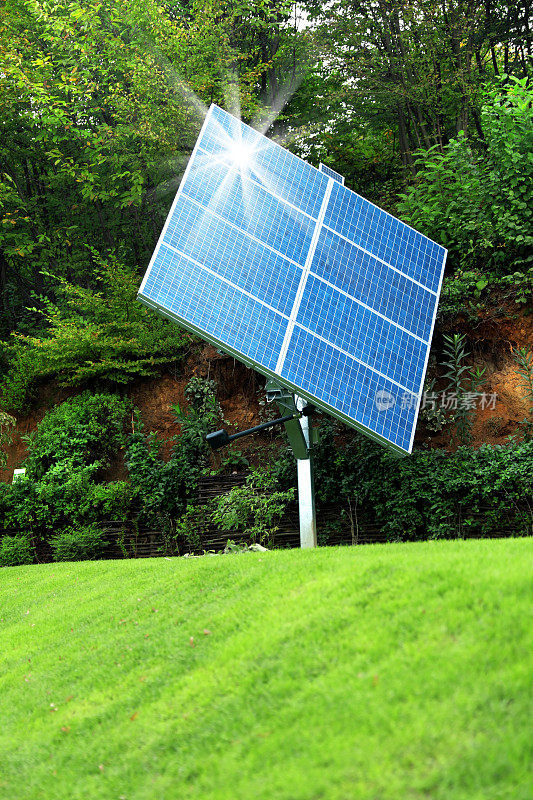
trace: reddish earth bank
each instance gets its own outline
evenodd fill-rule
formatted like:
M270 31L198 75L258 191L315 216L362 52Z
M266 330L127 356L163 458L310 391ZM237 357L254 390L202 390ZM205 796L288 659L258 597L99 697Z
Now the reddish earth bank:
M186 408L184 389L193 375L214 379L218 386L218 397L230 430L241 430L259 423L259 402L264 379L232 358L222 354L210 345L199 346L191 354L184 364L157 377L140 381L130 387L126 394L140 410L145 429L157 432L168 455L173 436L179 432L179 425L171 408L174 403ZM473 364L485 367L484 393L496 395L495 407L477 408L473 430L473 445L478 446L484 442L492 444L502 443L507 436L516 432L528 409L528 401L521 386L514 356L515 348L527 345L533 348L533 315L518 311L515 318L483 319L475 326L464 324L463 329L468 334ZM7 468L0 472L0 480L8 481L12 479L14 469L21 465L26 454L25 436L32 432L49 409L74 393L58 387L52 383L41 389L36 407L26 416L18 418L12 444L8 449ZM261 463L261 452L273 442L268 434L260 440L256 438L246 439L239 443L239 449L254 463ZM426 442L435 447L450 447L450 432L447 428L437 434L426 431L423 424L419 424L417 442ZM126 475L120 454L106 475L107 480L120 479Z

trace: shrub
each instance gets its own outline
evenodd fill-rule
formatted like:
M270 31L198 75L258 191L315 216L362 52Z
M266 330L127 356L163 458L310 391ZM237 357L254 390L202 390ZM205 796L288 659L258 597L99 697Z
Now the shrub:
M211 515L213 522L226 532L240 533L250 542L265 544L272 544L278 529L278 524L288 504L294 498L295 488L280 490L273 475L268 472L254 470L248 478L245 486L233 488L230 492L217 498Z
M169 461L165 461L162 455L160 442L154 433L145 434L139 415L134 417L134 431L127 445L125 458L131 482L140 502L140 519L147 524L157 524L162 527L171 529L175 522L184 512L188 503L196 494L199 477L207 466L209 457L209 448L206 442L206 434L220 422L221 410L214 394L216 383L195 377L190 381L185 392L189 402L187 413L177 405L171 406L181 426L181 433L173 439L173 446Z
M517 525L517 533L533 533L533 441L509 441L506 445L496 446L484 445L476 450L463 446L453 453L442 450L417 449L410 457L401 459L356 435L344 444L324 443L325 459L317 452L315 482L318 502L350 503L364 511L366 519L382 528L390 540L402 540L460 536L469 528L481 535L496 531L507 518ZM476 515L481 511L485 512L481 520ZM334 460L329 457L332 452L336 454Z
M465 270L463 283L474 277L473 271L482 270L473 283L473 292L480 291L487 285L486 274L493 272L497 277L513 272L526 273L532 265L533 165L530 155L533 144L533 90L527 81L509 77L506 85L486 89L482 114L483 142L475 150L463 134L451 141L441 152L437 146L418 153L416 182L402 197L398 210L403 219L449 249L449 265L454 269L460 267Z
M59 533L71 527L95 523L108 516L125 519L134 502L134 489L124 482L99 485L96 481L99 473L124 442L123 425L128 407L127 402L112 394L92 394L86 393L65 402L47 414L28 441L29 453L25 464L27 471L25 479L4 487L0 494L0 524L20 530L31 531L47 538L49 530Z
M203 505L189 504L185 512L176 523L176 539L178 551L198 552L202 550L212 525L213 501Z
M16 423L15 419L7 413L0 411L0 468L5 466L7 458L4 448L7 445L11 444L12 438L12 431Z
M5 535L0 540L0 566L15 566L33 563L34 557L34 549L28 536L22 535L14 535L16 536Z
M45 298L39 298L46 326L45 330L34 335L12 334L11 343L4 347L10 367L3 388L3 405L9 410L24 410L33 395L36 384L40 381L55 378L60 385L81 387L96 381L107 386L125 384L139 377L156 374L161 365L171 363L181 356L185 345L191 337L176 326L143 307L136 299L139 279L134 269L122 264L112 257L104 262L95 251L97 288L84 288L76 286L61 278L57 278L60 301L57 305Z
M113 394L104 393L94 394L84 392L76 397L68 400L50 411L39 424L35 433L28 438L28 457L25 463L28 477L39 480L53 466L65 461L74 466L90 465L97 462L103 467L124 443L123 426L129 406L128 402Z
M123 520L127 519L137 498L135 490L130 483L123 481L117 481L101 484L95 484L92 488L92 494L91 501L94 507L97 511L99 517L104 517L110 520Z
M103 532L94 526L88 525L76 529L72 528L51 538L50 543L53 554L54 561L67 561L96 560L103 555L107 544Z

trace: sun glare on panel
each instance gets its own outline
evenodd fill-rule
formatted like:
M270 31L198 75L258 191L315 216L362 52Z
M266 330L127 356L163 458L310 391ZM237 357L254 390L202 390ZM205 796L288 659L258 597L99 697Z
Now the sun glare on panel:
M245 143L240 139L232 140L229 146L229 151L232 163L240 170L244 171L250 168L253 160L254 152L253 147Z

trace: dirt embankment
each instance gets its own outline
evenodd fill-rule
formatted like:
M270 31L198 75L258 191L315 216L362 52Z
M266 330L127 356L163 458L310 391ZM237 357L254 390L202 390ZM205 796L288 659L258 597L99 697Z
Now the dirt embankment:
M215 380L218 386L218 396L228 428L233 431L245 429L263 421L259 415L261 392L264 382L263 378L234 359L219 352L209 344L195 349L178 371L169 371L157 377L140 381L130 387L126 394L140 410L145 429L157 432L167 455L170 449L172 437L179 432L179 425L171 406L177 403L186 409L185 388L192 375ZM514 354L518 347L533 346L533 315L517 310L515 317L481 319L477 325L465 324L455 328L468 334L472 365L485 367L483 392L496 398L484 408L476 407L473 429L473 445L502 443L506 437L515 433L528 411L529 403L522 388ZM26 416L18 418L12 445L7 448L8 461L5 469L0 472L0 481L11 481L14 469L21 465L27 453L25 437L35 429L47 411L74 393L50 383L41 390L36 407ZM450 429L446 428L438 433L431 433L420 423L416 440L437 447L450 447ZM260 461L259 451L270 442L270 437L243 439L238 448L254 463ZM108 481L126 477L120 455L105 475Z

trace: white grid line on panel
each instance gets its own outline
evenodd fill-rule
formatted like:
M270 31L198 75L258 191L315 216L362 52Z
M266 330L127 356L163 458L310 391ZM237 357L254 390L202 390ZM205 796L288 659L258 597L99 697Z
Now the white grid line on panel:
M139 289L137 293L142 293L146 282L148 278L160 247L174 213L175 208L180 197L186 180L193 164L196 153L200 148L200 143L203 133L207 127L213 111L213 106L211 106L207 113L202 126L188 163L177 191L176 195L169 211L164 225L153 253L146 272Z
M257 367L287 374L287 368L296 369L300 388L329 404L333 413L347 416L405 452L411 449L418 412L387 418L376 413L370 389L384 385L415 395L413 387L423 380L429 354L428 330L433 330L442 277L437 291L422 283L433 275L433 287L436 283L438 246L363 198L352 210L353 191L334 188L339 182L312 176L318 171L302 160L302 171L292 162L293 155L277 145L275 150L259 145L260 156L255 172L236 168L220 151L227 141L219 122L234 141L238 141L240 124L243 141L250 139L247 127L235 118L230 126L224 120L228 112L215 113L206 132L204 123L140 290L152 271L149 293L159 292L164 306L180 301L185 322L192 314L203 320L208 300L213 307L208 315L215 326L221 325L220 338L228 334L227 346L256 361ZM198 270L193 294L180 298L168 283L174 279L164 262L173 254L191 265L191 276ZM172 218L179 215L178 197L191 204L189 214L175 221L175 245L162 241ZM220 193L221 203L209 203L219 183L227 175L232 190ZM335 206L330 226L323 224L329 212L328 205ZM205 176L190 169L201 166L207 155ZM201 213L208 213L204 224L196 221ZM325 278L311 270L313 261ZM165 245L153 270L161 244ZM270 305L279 301L282 312ZM335 229L342 225L347 236ZM245 194L251 203L243 204ZM270 350L270 363L264 359ZM253 131L258 140L265 138Z
M412 448L417 425L418 417L422 397L424 382L431 348L429 343L428 345L424 367L422 372L414 418L413 426L410 439L409 452L410 452ZM435 324L438 306L438 302L442 285L444 274L444 269L447 257L447 250L445 250L442 264L440 280L434 309L429 341L431 344L431 341Z
M323 225L327 230L343 239L351 245L356 247L368 255L379 261L391 269L400 274L407 279L436 296L437 292L434 290L408 275L401 270L381 258L371 251L365 248L353 240L349 238L327 225ZM378 241L374 236L373 241Z
M184 195L198 202L201 207L219 214L226 221L239 225L239 220L247 216L246 234L252 236L256 235L266 245L265 236L269 241L269 246L279 249L275 242L289 242L283 257L291 258L302 266L308 250L311 233L317 221L294 206L282 202L264 186L252 181L245 181L241 173L230 169L224 162L217 162L219 177L215 178L216 186L211 185L211 175L200 187L202 167L198 168L196 175L189 179L184 189ZM240 195L244 201L241 214L234 214L231 221L227 215L237 208L231 201L232 192L237 188L239 183L243 190ZM249 206L250 199L246 197L246 187L252 187L255 193L253 208ZM219 192L220 186L229 176L233 182L223 194ZM217 197L216 212L212 206L213 197ZM269 204L273 205L270 213L268 208ZM308 240L304 247L304 239ZM296 226L294 219L297 214Z
M165 242L161 245L165 247L181 256L224 283L228 285L233 289L246 296L283 318L289 321L289 317L286 314L271 306L267 303L251 293L243 289L222 276L176 248Z
M266 248L278 256L296 266L297 268L302 269L302 265L292 259L255 236L245 229L242 228L221 215L204 206L184 191L188 201L192 203L206 213L211 215L222 221L225 224L230 226L241 233L246 237L256 242L263 247Z
M288 200L264 185L249 174L245 174L241 171L241 176L244 180L248 180L259 187L284 204L304 215L314 222L316 221L316 218L292 203ZM227 160L222 156L218 158L207 151L200 147L199 150L205 154L211 156L215 160L227 167L229 171L240 172L239 167L227 162Z
M385 315L376 310L365 303L324 278L316 274L311 269L310 271L312 276L344 296L355 302L373 314L379 317L393 325L400 330L422 343L427 344L428 342L422 338Z
M276 366L275 372L279 374L282 369L298 312L306 282L308 277L326 211L334 182L330 177L327 185L319 214L302 274L290 316L288 325Z

